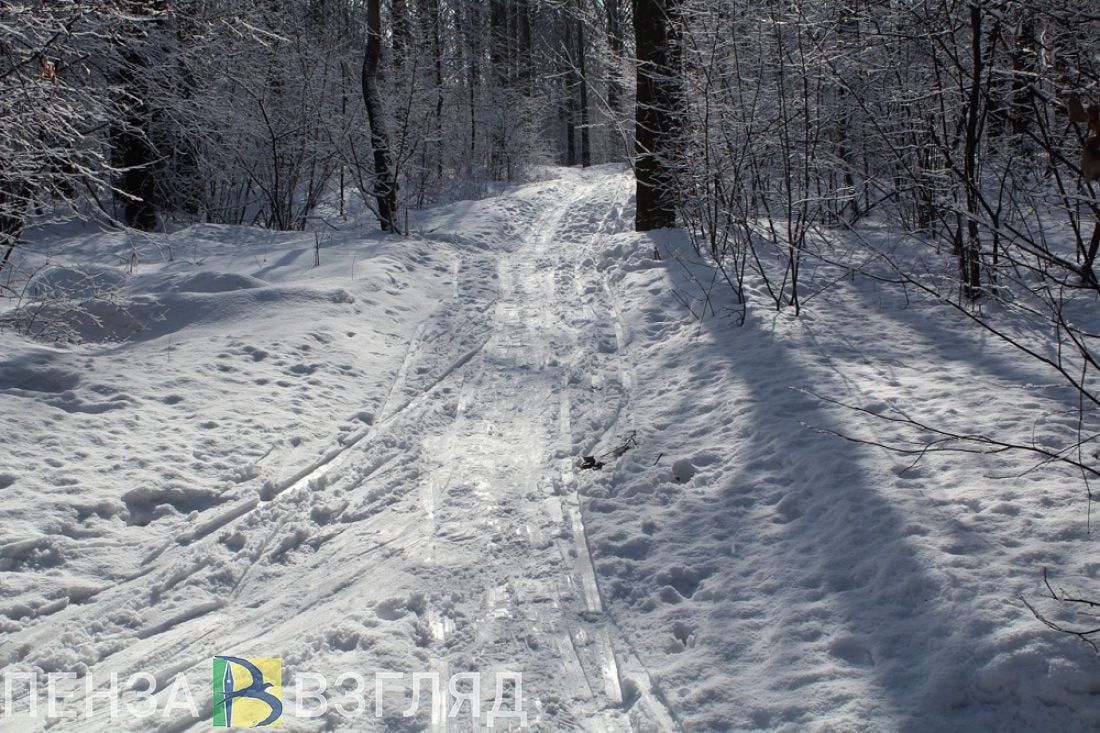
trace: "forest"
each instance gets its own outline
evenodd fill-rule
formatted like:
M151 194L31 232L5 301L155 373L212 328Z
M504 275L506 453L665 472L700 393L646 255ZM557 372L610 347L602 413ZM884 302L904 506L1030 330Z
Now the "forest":
M103 263L132 275L146 253L191 226L220 226L296 236L315 242L315 267L322 267L324 241L342 242L355 221L410 252L444 231L430 211L465 201L485 201L567 166L610 213L592 216L592 237L610 233L593 223L629 218L637 251L620 252L638 272L660 261L689 281L672 295L677 313L727 348L771 319L803 337L846 287L876 289L836 338L887 342L895 332L870 326L886 302L933 317L943 337L905 363L972 395L987 394L995 419L972 415L967 401L923 412L920 400L875 400L821 387L789 363L801 398L877 427L866 431L841 423L800 424L838 444L884 452L911 468L924 460L964 461L954 478L1042 479L1074 493L1074 510L1090 542L1093 486L1100 477L1100 277L1100 9L1079 0L139 0L0 1L0 339L71 344L117 292L45 295L42 274L53 262L48 238L77 221L134 241L132 260ZM1096 565L1073 550L1087 566L1068 593L1056 581L1064 554L1029 566L1031 595L1012 584L1012 601L1041 632L1098 650ZM623 272L579 244L581 202L570 199L555 225L582 261L556 264L607 299L591 337L626 347L607 272ZM582 176L603 166L629 171L630 207L623 208L616 194ZM455 238L456 261L489 283L496 265ZM525 212L524 195L487 213L503 242L501 211ZM484 390L506 383L486 367L480 376ZM467 355L473 337L458 333L453 351ZM761 337L761 357L789 354ZM543 282L518 263L516 281ZM596 349L583 357L601 365L610 351ZM515 236L543 256L544 241ZM438 333L460 332L452 313ZM993 388L984 369L1013 386ZM683 652L694 632L674 633ZM393 373L415 380L406 363Z
M69 209L141 230L191 220L302 230L325 195L370 199L384 230L400 231L400 213L521 175L527 166L632 160L644 193L639 230L671 225L679 218L736 277L752 258L758 239L787 247L787 261L773 289L776 299L797 306L799 261L811 228L853 226L871 216L951 249L966 298L989 294L1006 265L1079 272L1088 281L1096 251L1090 182L1099 174L1095 147L1081 160L1090 96L1097 97L1096 14L1078 2L735 2L727 0L589 0L209 2L5 2L0 9L0 94L3 100L0 230L7 261L24 227ZM1042 245L1045 219L1071 228L1079 253L1066 260Z

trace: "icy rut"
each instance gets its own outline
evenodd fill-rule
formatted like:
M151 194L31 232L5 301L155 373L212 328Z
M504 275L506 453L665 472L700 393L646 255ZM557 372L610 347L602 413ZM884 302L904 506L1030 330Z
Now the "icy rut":
M288 692L302 672L324 674L331 684L345 672L365 678L365 689L346 676L344 693L367 704L335 707L343 692L329 691L332 705L323 717L285 721L288 730L468 731L485 729L498 692L494 683L500 674L522 674L522 710L530 727L543 730L660 731L676 729L671 716L651 692L647 671L603 607L576 489L574 459L623 426L634 382L612 293L588 253L596 237L622 228L629 178L602 173L577 173L500 198L498 205L531 222L526 234L502 252L472 246L455 249L453 298L420 324L374 422L276 480L256 481L255 494L201 513L172 540L148 550L142 571L127 581L49 615L0 641L0 659L16 665L33 650L40 669L53 646L59 671L75 661L60 649L77 649L77 662L105 682L111 672L150 671L163 689L181 672L190 676L201 718L180 714L150 718L134 730L178 731L207 729L211 700L204 686L213 654L282 657ZM480 675L479 705L458 695L434 694L426 682L415 701L414 675L439 679L445 692L454 675L468 675L454 692L470 692L473 674ZM104 714L96 721L46 721L48 730L118 730ZM375 701L375 674L394 673L384 698ZM512 711L519 690L508 685L502 711ZM518 727L518 718L497 717L496 728Z

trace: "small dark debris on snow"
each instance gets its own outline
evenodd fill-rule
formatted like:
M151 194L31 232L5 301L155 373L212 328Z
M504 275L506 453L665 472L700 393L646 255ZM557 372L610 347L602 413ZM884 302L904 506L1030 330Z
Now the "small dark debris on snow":
M594 456L584 456L579 466L582 470L586 469L601 470L605 465L605 463L597 460Z
M619 458L632 448L638 445L636 431L633 431L625 437L620 445L610 451L599 456L583 456L582 460L578 463L579 468L583 470L600 470L607 464L599 459L608 457Z
M636 430L628 434L621 445L617 447L611 452L613 456L617 458L622 456L629 450L638 445L636 434Z

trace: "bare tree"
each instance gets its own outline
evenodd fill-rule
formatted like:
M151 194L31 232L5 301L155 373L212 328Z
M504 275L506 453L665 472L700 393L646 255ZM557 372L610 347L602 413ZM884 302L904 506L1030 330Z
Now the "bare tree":
M635 227L639 232L676 225L675 155L681 131L679 123L681 107L681 37L680 0L634 0L633 19L637 52L636 137L635 171L637 182L637 209Z
M367 36L362 68L362 92L368 120L374 168L374 193L377 203L377 213L382 231L399 232L397 221L397 184L394 176L389 136L386 123L386 115L380 92L379 75L382 35L380 0L367 0Z

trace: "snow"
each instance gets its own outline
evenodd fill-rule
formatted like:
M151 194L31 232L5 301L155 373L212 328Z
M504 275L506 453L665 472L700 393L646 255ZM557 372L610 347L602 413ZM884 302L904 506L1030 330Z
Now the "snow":
M740 327L731 294L715 287L705 303L696 284L712 281L679 232L632 232L632 178L619 166L583 170L558 169L538 182L414 215L410 237L384 236L352 221L323 238L208 225L138 239L119 233L71 230L49 242L54 255L33 281L39 323L48 326L76 300L95 296L62 345L5 332L0 367L0 407L8 424L0 465L0 674L77 672L105 688L110 674L152 673L164 707L173 678L190 678L200 719L183 710L123 724L124 730L197 731L209 728L211 656L282 657L287 694L305 673L364 675L367 712L285 720L284 730L464 731L485 729L497 672L521 672L528 726L544 731L1079 730L1100 726L1100 682L1090 648L1037 622L1018 597L1042 604L1042 570L1086 595L1100 574L1091 557L1083 486L1057 469L1032 470L1026 456L929 454L918 462L834 435L886 439L902 433L872 415L896 406L961 430L997 429L1042 440L1072 429L1071 394L951 310L858 276L835 283L801 314L768 312L759 296ZM448 717L447 700L426 700L410 716L412 674L481 673L481 715ZM94 719L0 718L0 730L119 731L100 704ZM375 717L373 675L381 670L406 676L386 688L384 716ZM844 409L814 395L867 407L868 413ZM83 712L81 683L68 705ZM584 455L604 464L600 470L581 468ZM15 709L28 707L17 684Z

